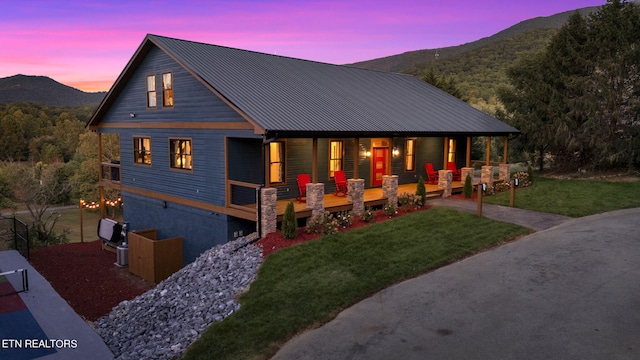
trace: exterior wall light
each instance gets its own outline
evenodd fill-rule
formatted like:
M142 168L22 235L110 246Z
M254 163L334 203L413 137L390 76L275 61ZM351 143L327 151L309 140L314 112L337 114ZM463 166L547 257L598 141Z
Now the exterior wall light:
M393 149L392 153L394 157L395 157L399 156L400 152L397 147L393 147Z
M131 118L135 118L136 116L137 115L133 112L131 112L130 115Z

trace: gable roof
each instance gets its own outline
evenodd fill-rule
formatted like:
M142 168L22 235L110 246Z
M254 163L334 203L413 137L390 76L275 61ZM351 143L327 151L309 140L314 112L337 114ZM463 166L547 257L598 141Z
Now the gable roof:
M339 135L364 136L407 135L422 136L451 134L478 135L505 135L519 133L517 129L490 116L449 94L413 76L310 61L152 35L147 36L90 121L89 125L96 125L113 99L127 77L141 61L150 46L156 46L167 54L252 123L258 132L269 136L314 136Z

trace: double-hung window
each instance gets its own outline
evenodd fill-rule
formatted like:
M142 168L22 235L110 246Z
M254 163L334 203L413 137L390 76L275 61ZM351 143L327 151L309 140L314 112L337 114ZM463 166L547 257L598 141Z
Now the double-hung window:
M192 162L192 141L189 139L169 139L170 153L170 167L177 169L192 170L193 165Z
M274 141L269 144L269 182L272 184L285 183L285 143L281 141Z
M174 107L173 82L173 77L171 72L167 72L162 74L163 97L163 107Z
M151 165L151 139L148 137L133 137L134 157L134 162L137 164L142 164Z
M147 108L156 108L157 106L156 87L156 78L155 74L151 75L147 75L146 79L147 101Z
M334 172L336 171L343 170L343 162L344 158L343 149L343 141L339 140L331 140L329 146L329 177L332 178L334 177Z

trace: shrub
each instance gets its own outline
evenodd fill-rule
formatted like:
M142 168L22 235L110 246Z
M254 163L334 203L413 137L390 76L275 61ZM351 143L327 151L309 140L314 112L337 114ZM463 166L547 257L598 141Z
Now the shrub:
M396 206L389 203L386 203L383 208L384 213L389 217L391 217L397 213L397 208Z
M422 205L420 205L421 199L416 195L404 192L404 193L398 195L398 203L399 207L407 208L414 207L418 207Z
M341 227L345 228L349 226L353 223L353 219L352 215L350 211L345 210L345 211L338 212L335 217L338 223Z
M372 207L370 206L366 206L361 216L361 218L363 221L371 223L375 221L375 215Z
M304 230L308 233L316 233L324 235L328 235L337 233L339 225L338 221L330 212L325 212L323 216L312 217L307 220L307 224Z
M287 204L283 218L281 229L282 234L285 239L294 239L297 234L297 221L295 215L294 205L292 201Z
M532 185L532 184L529 173L521 171L514 174L513 178L519 179L518 180L518 187L524 187Z
M471 198L473 191L472 181L470 173L467 173L467 176L466 176L464 185L463 190L463 194L465 198Z
M416 191L416 195L419 199L419 202L415 204L420 207L425 205L426 204L427 194L425 185L424 180L422 176L420 176L417 186Z
M533 172L531 164L528 164L527 171L528 176L528 180L531 184L533 181Z

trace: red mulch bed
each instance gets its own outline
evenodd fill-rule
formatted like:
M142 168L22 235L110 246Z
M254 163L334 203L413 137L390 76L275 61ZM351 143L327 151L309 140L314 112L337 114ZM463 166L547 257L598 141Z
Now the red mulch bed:
M270 254L280 249L296 244L316 239L323 235L317 234L306 234L304 227L299 227L296 238L289 240L284 238L280 231L268 234L254 244L262 249L263 257L266 257ZM353 223L347 228L339 228L339 232L352 230L358 228L372 224L382 222L387 220L390 218L381 210L374 211L374 221L370 223L362 220L358 217L356 217ZM405 215L417 211L422 211L428 209L430 206L425 206L419 209L404 209L400 208L394 217Z
M52 246L33 250L30 255L30 263L43 277L47 279L59 295L67 301L77 314L90 321L94 321L110 312L112 308L124 300L130 300L152 288L154 285L130 273L127 267L122 268L115 265L116 259L115 253L101 249L101 240L85 243L72 243Z

